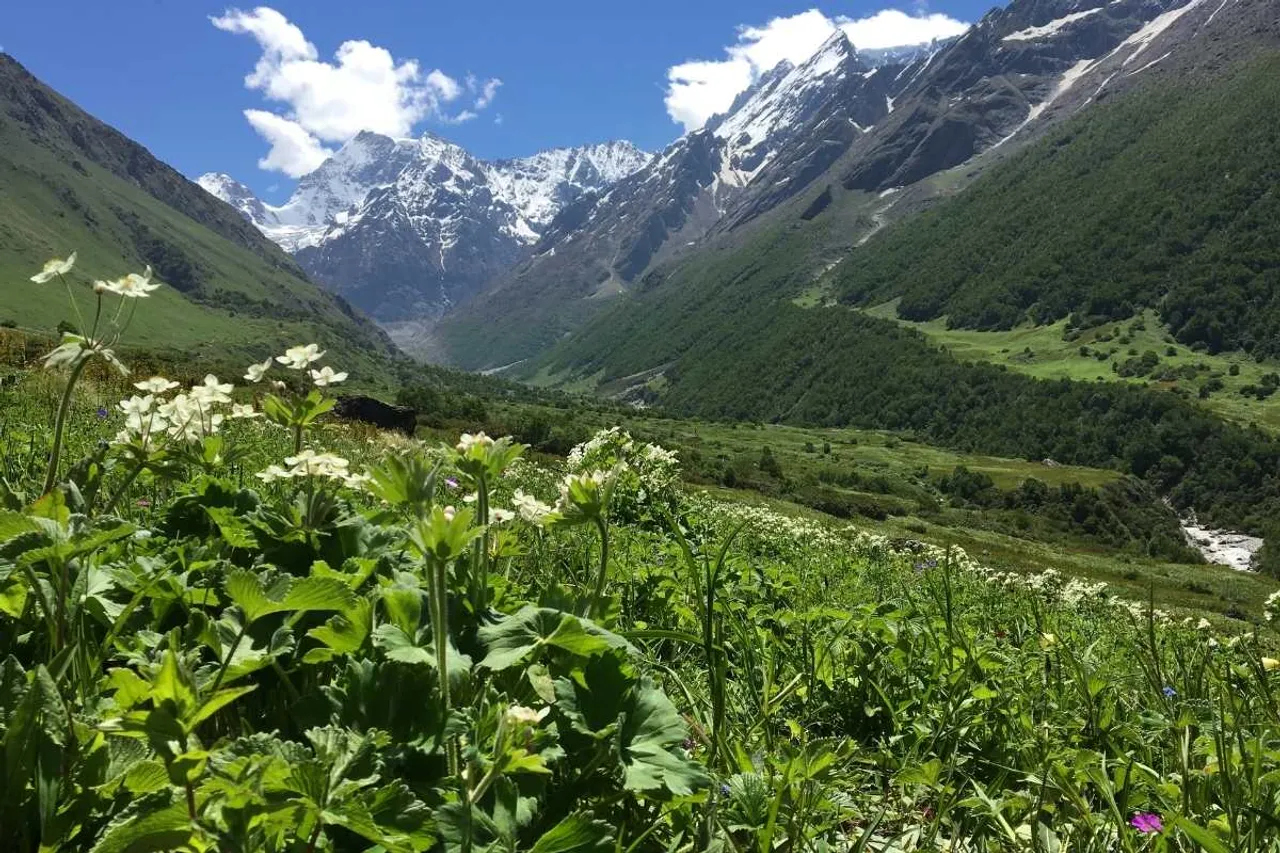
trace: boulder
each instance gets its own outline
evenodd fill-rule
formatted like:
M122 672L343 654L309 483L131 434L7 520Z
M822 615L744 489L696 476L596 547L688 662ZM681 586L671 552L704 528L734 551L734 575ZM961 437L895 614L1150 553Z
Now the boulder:
M411 409L389 404L371 397L363 396L345 396L339 398L333 410L334 414L341 418L373 425L382 429L399 431L410 437L415 433L418 413Z

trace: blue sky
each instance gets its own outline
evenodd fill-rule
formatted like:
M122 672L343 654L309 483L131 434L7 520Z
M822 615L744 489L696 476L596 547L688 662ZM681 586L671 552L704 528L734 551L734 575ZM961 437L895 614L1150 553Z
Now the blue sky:
M977 20L991 4L985 0L939 0L898 5L905 15L872 17L892 5L861 0L645 0L641 2L562 0L449 3L409 0L273 0L268 10L193 0L7 0L0 22L0 46L49 84L190 176L220 170L236 176L269 200L281 201L300 174L360 122L380 123L384 132L433 130L483 157L516 157L549 147L623 138L658 151L780 56L805 52L824 26L843 25L858 41L940 32ZM347 42L345 62L334 55ZM245 81L258 70L252 89Z

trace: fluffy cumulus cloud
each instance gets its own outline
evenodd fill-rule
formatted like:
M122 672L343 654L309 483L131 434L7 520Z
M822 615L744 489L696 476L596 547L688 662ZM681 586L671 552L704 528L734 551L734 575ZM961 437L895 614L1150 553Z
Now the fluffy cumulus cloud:
M261 56L244 84L284 108L278 112L255 109L245 110L246 119L272 147L258 165L296 177L311 171L333 150L327 146L342 143L363 130L397 136L409 135L416 124L430 117L448 122L462 120L490 103L500 81L480 81L470 78L465 84L438 69L424 72L416 60L396 60L389 51L363 40L346 41L339 46L332 61L325 61L299 28L274 8L262 7L249 11L234 9L211 19L214 26L224 31L252 36L261 48ZM474 97L472 108L454 112L451 105L465 95ZM480 101L486 92L491 93L481 106Z
M736 97L763 74L785 60L795 64L805 62L837 29L843 30L857 48L872 49L927 43L937 38L947 38L964 32L969 25L942 14L913 15L893 9L885 9L865 18L829 17L815 8L792 16L775 18L762 26L739 26L736 42L727 48L725 59L691 61L669 68L665 102L669 116L690 131L699 128L711 117L728 109Z

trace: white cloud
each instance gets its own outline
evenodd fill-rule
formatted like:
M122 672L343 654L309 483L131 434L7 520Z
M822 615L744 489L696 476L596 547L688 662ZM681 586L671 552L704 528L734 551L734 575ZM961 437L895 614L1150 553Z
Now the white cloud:
M866 18L860 19L839 18L838 23L855 46L866 50L927 43L931 41L960 35L968 29L968 25L941 13L913 16L895 9L884 9Z
M426 80L428 86L444 101L453 101L463 92L462 86L454 79L437 69L428 74Z
M489 106L496 97L498 90L503 84L502 79L492 78L479 83L474 77L469 79L472 91L478 93L473 106L477 110L482 110Z
M792 16L775 18L761 26L740 26L735 43L725 49L727 59L685 62L669 69L665 101L668 114L688 131L699 129L709 118L728 109L736 97L763 74L784 60L797 64L804 62L839 28L848 34L855 46L868 49L925 43L935 38L945 38L963 33L969 25L942 14L923 14L915 16L893 9L885 9L863 19L829 18L816 8Z
M251 74L245 78L245 86L284 106L280 113L249 109L245 114L257 132L273 146L260 165L265 169L275 169L296 176L305 163L314 163L328 152L325 143L343 143L364 129L392 136L408 136L419 122L431 118L457 123L465 113L486 108L493 98L453 116L444 108L469 90L457 80L437 68L424 73L417 60L396 60L389 51L363 40L349 40L339 45L332 62L324 62L300 29L279 12L266 6L249 11L234 9L210 19L214 26L227 32L251 35L263 51Z
M279 171L296 178L315 170L332 152L298 123L267 111L250 109L243 112L252 127L272 146L267 155L258 161L259 167L265 170Z
M455 115L443 117L443 121L448 124L462 124L472 120L478 117L477 113L471 110L465 109Z

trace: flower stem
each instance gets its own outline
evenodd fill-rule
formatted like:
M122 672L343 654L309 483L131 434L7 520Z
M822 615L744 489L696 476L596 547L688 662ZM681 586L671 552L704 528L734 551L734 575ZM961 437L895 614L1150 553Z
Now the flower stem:
M104 509L104 514L110 514L127 491L132 485L143 470L144 466L140 464L133 469L112 496Z
M448 635L447 564L444 560L432 557L430 566L432 593L430 597L432 624L441 694L442 714L446 725L451 708L448 666ZM459 771L459 761L452 739L445 744L450 775L455 777Z
M607 524L602 516L596 514L594 518L601 540L601 549L600 562L588 614L589 618L599 618L604 593L608 578L609 540Z
M75 385L89 361L89 357L83 357L73 367L65 388L55 421L54 440L42 494L47 494L52 491L57 477L67 416L73 396Z

